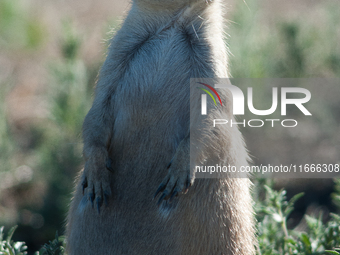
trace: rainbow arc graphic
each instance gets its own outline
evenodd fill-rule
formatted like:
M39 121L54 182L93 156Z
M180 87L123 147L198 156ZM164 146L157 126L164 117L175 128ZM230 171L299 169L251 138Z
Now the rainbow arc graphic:
M217 103L215 98L212 93L208 90L209 89L213 92L217 97L222 107L223 105L221 99L219 95L215 89L211 86L207 84L200 82L198 82L198 83L207 87L208 89L198 87L197 88L202 90L208 94L212 99L214 102L215 106L217 106ZM202 115L206 115L207 113L207 98L206 94L202 94L201 97L201 113Z
M217 97L222 107L222 102L220 97L216 90L211 86L207 84L199 82L198 83L205 86L211 90ZM197 87L200 89L206 92L213 100L216 106L217 106L217 103L214 97L211 92L206 89Z

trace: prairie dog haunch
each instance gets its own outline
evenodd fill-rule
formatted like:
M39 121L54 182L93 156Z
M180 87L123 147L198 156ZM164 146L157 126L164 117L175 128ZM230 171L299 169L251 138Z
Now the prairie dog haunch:
M112 39L106 60L100 71L93 104L84 121L83 132L85 168L80 172L67 220L67 251L69 255L82 254L129 254L206 255L255 254L255 243L253 212L249 189L251 184L248 178L196 179L189 160L190 148L190 137L204 130L206 137L218 135L218 142L211 141L197 146L197 154L194 161L200 161L204 155L211 155L219 160L234 165L247 165L247 153L240 133L237 128L213 130L209 126L196 125L195 118L190 120L190 107L201 107L198 103L191 106L190 99L199 102L200 93L190 93L190 78L211 78L228 77L227 50L224 43L222 9L220 0L135 0L121 28ZM210 113L211 118L220 114L217 110ZM221 95L226 102L230 101L228 95Z

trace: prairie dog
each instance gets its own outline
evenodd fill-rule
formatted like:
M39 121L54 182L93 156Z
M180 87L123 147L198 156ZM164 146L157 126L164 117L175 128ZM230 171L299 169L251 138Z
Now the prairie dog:
M83 254L113 254L144 255L157 254L178 255L182 254L203 255L255 254L255 244L252 202L249 190L251 182L245 178L196 179L189 160L190 148L190 137L204 130L208 142L196 145L194 161L200 161L206 155L234 165L247 165L247 155L240 132L235 128L227 130L221 128L216 135L207 127L196 125L195 118L190 119L190 100L198 101L193 107L199 107L200 92L190 94L190 78L209 78L228 77L227 52L223 39L223 21L220 0L135 0L121 28L112 39L106 60L99 75L93 104L84 121L83 132L85 167L80 173L68 215L67 230L67 251L68 255ZM209 118L219 117L219 111L210 111ZM231 100L227 95L221 95L225 101ZM215 141L211 136L219 137Z

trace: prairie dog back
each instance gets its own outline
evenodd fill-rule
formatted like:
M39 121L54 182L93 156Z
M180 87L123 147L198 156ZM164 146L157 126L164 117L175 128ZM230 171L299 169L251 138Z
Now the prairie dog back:
M196 125L195 119L190 120L190 99L199 102L200 93L190 94L190 78L209 78L228 77L227 53L223 38L223 21L220 1L190 0L135 0L121 28L112 40L106 60L100 72L93 104L84 121L83 132L85 168L80 173L68 215L67 230L67 254L196 254L255 254L253 213L249 189L251 184L248 178L196 179L189 160L191 135L204 129L209 137L209 126ZM239 131L235 128L228 130L220 129L218 134L220 150L211 142L197 147L197 156L193 161L200 161L203 155L214 155L222 161L237 165L247 165L247 154ZM222 95L223 99L230 102L228 95ZM211 118L220 114L216 111L211 114Z

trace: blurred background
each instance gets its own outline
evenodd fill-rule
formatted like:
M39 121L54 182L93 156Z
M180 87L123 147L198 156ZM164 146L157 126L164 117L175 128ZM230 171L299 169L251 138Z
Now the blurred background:
M63 233L65 219L75 177L82 166L81 124L91 105L94 85L99 68L104 61L108 40L119 27L129 7L128 1L116 0L57 0L0 0L0 226L4 225L7 229L14 225L19 225L13 239L27 242L30 252L37 250L45 243L54 238L56 232ZM227 23L227 43L231 51L230 62L231 74L236 78L308 78L313 77L340 78L340 2L336 0L250 0L245 2L241 0L228 0L225 4ZM273 158L283 157L288 162L296 158L323 160L339 164L340 126L340 102L334 92L328 91L333 97L321 107L313 107L313 115L317 116L316 121L306 127L302 133L308 150L294 150L302 135L288 132L278 138L271 130L242 128L245 138L255 164L260 163L266 164ZM330 195L333 191L333 181L328 179L305 179L291 180L281 179L276 182L276 188L285 187L289 197L301 191L307 193L297 205L297 209L293 214L289 223L293 228L308 210L322 210L326 218L330 211L336 210L330 200ZM267 99L264 93L253 100L259 104Z

